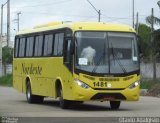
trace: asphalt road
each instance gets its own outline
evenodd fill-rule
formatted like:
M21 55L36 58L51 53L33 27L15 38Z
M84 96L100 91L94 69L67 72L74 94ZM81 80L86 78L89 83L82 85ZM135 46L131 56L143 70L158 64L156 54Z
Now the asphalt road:
M26 100L25 94L20 93L13 89L14 88L6 87L0 87L0 116L21 117L69 117L81 117L81 121L83 116L84 117L112 117L160 117L160 98L150 97L140 97L140 101L134 102L122 102L121 105L120 109L116 111L110 109L109 102L86 102L82 104L73 106L69 109L64 110L59 107L58 101L49 98L45 99L44 103L42 104L28 104ZM93 118L91 119L95 121Z

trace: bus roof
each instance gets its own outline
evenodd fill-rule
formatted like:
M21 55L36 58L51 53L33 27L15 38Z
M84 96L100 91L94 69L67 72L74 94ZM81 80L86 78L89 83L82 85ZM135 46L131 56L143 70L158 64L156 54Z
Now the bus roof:
M16 34L19 35L28 34L33 33L46 31L53 30L61 29L66 28L70 28L73 32L76 31L86 30L87 31L113 31L130 32L135 32L135 30L130 26L119 24L108 23L98 22L72 22L68 23L58 22L51 22L43 25L39 25L34 27L30 29L26 29L19 32Z

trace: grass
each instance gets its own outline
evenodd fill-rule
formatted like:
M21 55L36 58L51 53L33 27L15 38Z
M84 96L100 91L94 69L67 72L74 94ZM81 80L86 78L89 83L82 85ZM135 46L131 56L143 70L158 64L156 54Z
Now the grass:
M156 85L160 85L160 80L154 80L156 81L150 80L143 80L140 85L140 88L143 89L149 89L149 90L155 86Z
M12 85L12 78L13 80L12 74L7 74L7 75L0 77L0 86L6 86L11 87Z

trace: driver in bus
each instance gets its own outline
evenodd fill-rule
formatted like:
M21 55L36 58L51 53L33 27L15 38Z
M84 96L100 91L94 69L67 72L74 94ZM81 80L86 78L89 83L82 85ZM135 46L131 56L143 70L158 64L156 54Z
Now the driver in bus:
M96 50L94 49L90 46L89 46L85 48L84 47L81 53L81 57L84 58L86 58L88 61L88 65L94 65L95 63L94 62L94 58L96 54Z

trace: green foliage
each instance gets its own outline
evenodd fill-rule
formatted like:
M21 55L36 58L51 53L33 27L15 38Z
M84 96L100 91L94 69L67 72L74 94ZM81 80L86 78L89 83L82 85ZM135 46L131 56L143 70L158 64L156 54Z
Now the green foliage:
M160 18L154 16L153 19L153 23L157 25L160 25ZM147 16L146 18L146 22L150 25L152 24L152 16Z
M12 74L7 74L7 75L0 77L0 85L3 86L7 86L11 87L12 85L12 78L13 80Z
M2 63L4 64L8 64L12 63L13 55L13 48L11 48L6 46L2 48Z
M153 87L158 84L159 86L160 84L160 80L152 81L154 80L145 80L141 82L140 87L142 89L149 89L149 90Z
M153 39L154 37L153 42L153 44L152 44L154 48L153 50L153 54L155 58L160 58L160 29L156 30L153 32ZM146 21L150 26L152 23L152 19L154 24L154 25L158 25L159 27L160 23L160 18L155 16L148 16L147 18L146 16Z
M145 24L139 24L138 32L139 38L139 43L141 47L141 51L142 51L144 57L147 58L150 56L151 52L150 48L151 50L151 41L150 43L151 37L151 28Z

